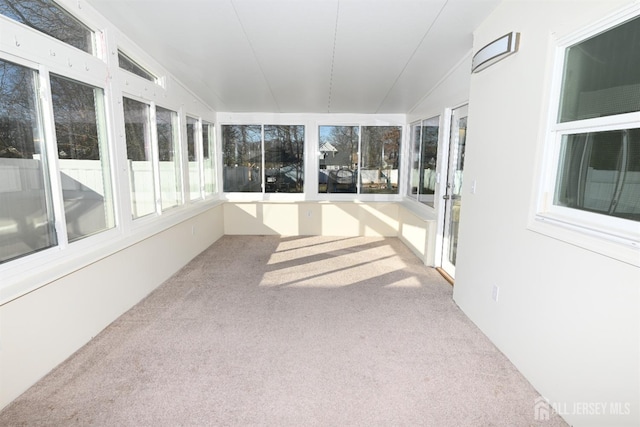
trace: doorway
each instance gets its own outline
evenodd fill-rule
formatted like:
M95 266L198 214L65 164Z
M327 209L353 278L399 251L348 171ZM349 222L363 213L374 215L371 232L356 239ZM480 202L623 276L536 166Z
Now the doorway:
M459 221L462 198L462 192L463 174L465 154L468 106L464 105L453 110L451 114L451 130L449 138L449 146L445 189L443 197L444 201L444 222L442 240L442 252L441 267L451 278L455 278L455 269L457 254Z

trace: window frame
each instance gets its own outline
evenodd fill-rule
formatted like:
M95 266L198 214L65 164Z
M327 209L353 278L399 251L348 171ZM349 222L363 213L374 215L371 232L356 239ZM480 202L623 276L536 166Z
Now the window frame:
M56 165L52 164L57 158L54 148L48 138L49 114L42 95L48 88L48 73L44 77L42 67L38 64L25 59L7 55L3 52L0 56L0 60L10 63L28 70L32 73L34 89L33 97L38 136L41 140L40 145L42 167L39 173L43 181L43 205L46 210L47 222L51 228L49 232L51 240L50 245L28 252L17 255L0 262L0 267L4 268L8 264L20 262L23 258L39 257L41 253L50 253L59 247L62 239L66 238L66 232L61 231L58 225L60 220L59 199L56 184L52 182L51 175L56 174L58 170Z
M219 156L220 162L215 164L220 167L220 172L216 176L222 176L221 180L217 185L217 189L222 192L224 198L228 200L249 201L261 201L274 200L297 201L304 200L308 186L308 164L307 159L309 148L309 136L308 132L309 128L308 123L295 120L288 120L266 120L230 121L222 121L219 125L214 127L216 137L214 141L219 141L216 152ZM265 127L269 126L302 126L304 135L304 139L302 159L302 165L304 173L303 192L266 192L266 185L265 152ZM224 191L224 171L225 167L224 150L224 130L225 126L251 126L260 127L261 177L261 191Z
M315 124L315 129L317 137L313 151L319 153L320 127L354 127L358 128L358 133L356 189L356 192L332 193L320 192L318 182L315 182L312 193L312 197L319 200L336 201L401 201L406 192L405 186L403 168L406 167L405 152L406 154L405 146L409 143L407 139L407 133L410 133L410 125L390 122L382 122L372 123L368 121L356 121L342 122L337 120L335 121L320 121ZM398 161L398 176L397 191L392 193L384 193L362 192L362 184L363 128L373 128L375 127L399 128L401 133L399 142L400 146L397 154L400 157ZM318 180L320 160L318 156L314 165L316 178Z
M561 122L558 115L561 107L563 76L566 65L565 60L567 49L586 40L608 31L617 26L640 16L640 5L634 5L582 29L555 40L553 48L553 66L550 72L551 81L548 102L548 112L546 130L543 134L543 148L540 154L540 165L537 169L539 178L534 188L531 214L528 223L528 229L586 249L640 267L640 222L558 205L554 205L562 153L562 140L563 136L591 132L600 132L640 128L640 112L635 112L592 118Z

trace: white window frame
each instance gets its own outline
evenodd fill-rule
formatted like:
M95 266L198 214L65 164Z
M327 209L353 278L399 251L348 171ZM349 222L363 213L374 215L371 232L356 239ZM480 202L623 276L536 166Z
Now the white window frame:
M533 209L529 219L528 229L586 249L640 267L640 222L554 205L557 178L561 156L562 140L564 136L581 133L640 128L640 112L637 112L559 123L558 116L560 105L566 50L570 47L592 37L605 32L640 15L640 5L636 4L583 29L556 40L554 58L554 63L547 121L547 130L544 135L544 143L539 169L539 180L534 191Z

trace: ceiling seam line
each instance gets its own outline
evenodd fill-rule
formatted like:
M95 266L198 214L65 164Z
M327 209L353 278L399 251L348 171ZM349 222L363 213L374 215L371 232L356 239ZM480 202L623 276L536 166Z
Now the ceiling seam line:
M327 113L330 113L331 111L332 92L333 86L334 68L337 39L338 24L339 18L340 1L338 0L337 4L336 15L334 30L334 36L332 56L330 70L329 89L328 98Z
M234 0L230 0L233 9L239 24L250 48L256 62L265 82L273 100L279 113L281 113L281 109L275 96L269 81L266 76L263 68L259 60L255 50L250 40L236 8Z
M474 50L470 49L463 57L460 61L453 66L429 91L422 97L420 99L406 114L412 114L425 99L426 99L440 86L456 71L457 71L460 66L465 63Z
M398 82L406 70L409 64L415 56L417 52L444 10L450 0L446 0L436 16L433 20L431 24L426 31L407 61L382 100L376 110L376 113L379 113L386 100L389 96L391 92Z

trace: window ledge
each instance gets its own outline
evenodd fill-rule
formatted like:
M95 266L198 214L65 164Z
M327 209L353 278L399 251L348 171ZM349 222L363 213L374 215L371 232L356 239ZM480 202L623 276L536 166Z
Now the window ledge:
M614 259L640 268L640 238L634 234L629 236L601 231L586 225L581 225L561 216L546 213L544 214L537 214L530 220L527 228L532 231Z
M398 204L413 214L420 219L424 221L437 221L437 213L434 208L431 207L410 199L405 198Z

